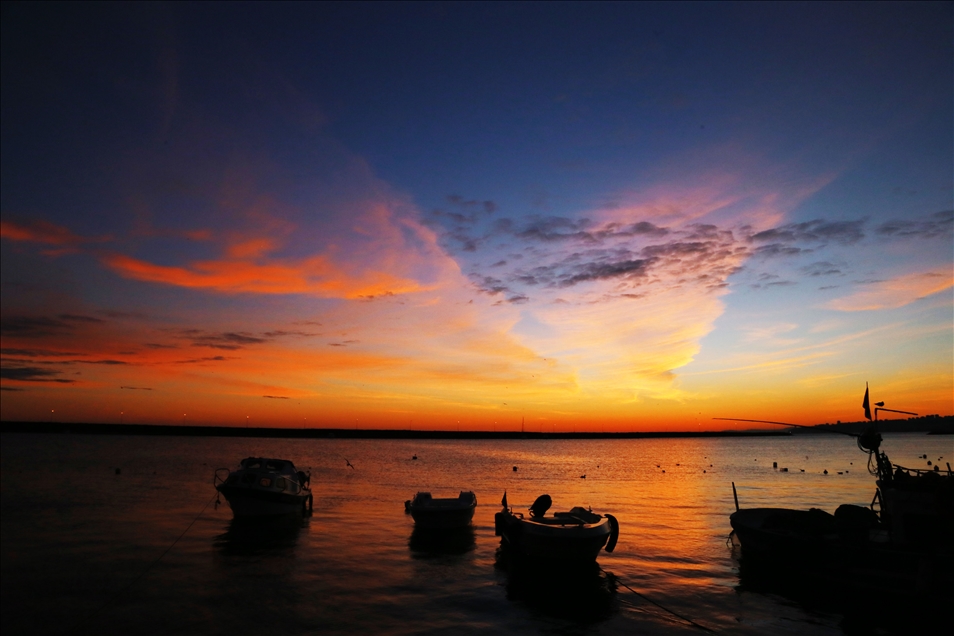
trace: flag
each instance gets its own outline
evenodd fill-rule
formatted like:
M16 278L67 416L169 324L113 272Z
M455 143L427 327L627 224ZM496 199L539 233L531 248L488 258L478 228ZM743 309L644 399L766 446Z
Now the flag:
M862 405L864 409L865 413L865 417L870 421L872 419L870 407L869 402L869 395L868 386L866 382L866 389Z
M508 503L507 499L506 490L501 501L501 503L504 508L508 508Z

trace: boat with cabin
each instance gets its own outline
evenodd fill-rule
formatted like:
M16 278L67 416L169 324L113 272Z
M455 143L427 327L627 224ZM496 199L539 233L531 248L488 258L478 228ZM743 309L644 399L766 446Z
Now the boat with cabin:
M225 497L236 517L258 517L305 513L310 513L313 508L313 498L310 487L310 474L297 470L291 460L256 457L249 457L240 461L240 468L232 471L227 468L216 469L213 481L216 490Z

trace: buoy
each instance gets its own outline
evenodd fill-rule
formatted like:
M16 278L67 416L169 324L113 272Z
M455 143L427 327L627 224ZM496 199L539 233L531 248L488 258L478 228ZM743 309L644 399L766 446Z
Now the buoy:
M777 468L778 466L777 467L777 462L773 462L773 468Z
M518 467L517 466L513 466L513 469L512 467L513 472L517 472L518 471Z
M823 474L827 475L828 473L827 469L826 468L823 472Z
M579 477L582 479L586 479L586 475L584 474Z
M704 468L703 473L705 474L707 472Z
M418 459L416 455L413 455L412 458L412 460L416 460Z
M784 468L780 469L780 472L789 472L789 469L786 467L782 467Z

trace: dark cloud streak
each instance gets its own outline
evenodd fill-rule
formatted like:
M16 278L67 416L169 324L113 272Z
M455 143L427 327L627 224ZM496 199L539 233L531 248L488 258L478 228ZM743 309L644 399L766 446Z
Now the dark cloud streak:
M56 370L25 366L5 366L0 368L0 378L19 381L38 382L74 383L74 380L65 379L56 377L62 372Z
M954 210L947 210L934 213L922 220L891 220L883 223L874 229L877 236L886 237L928 239L951 234L954 223Z

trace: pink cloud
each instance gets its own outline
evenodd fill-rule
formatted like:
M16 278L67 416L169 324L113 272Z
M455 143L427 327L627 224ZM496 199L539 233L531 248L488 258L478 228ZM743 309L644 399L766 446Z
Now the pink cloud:
M896 308L904 306L922 298L941 292L954 286L954 280L950 271L946 272L929 271L910 274L870 284L848 296L830 301L825 307L841 311L859 311Z

